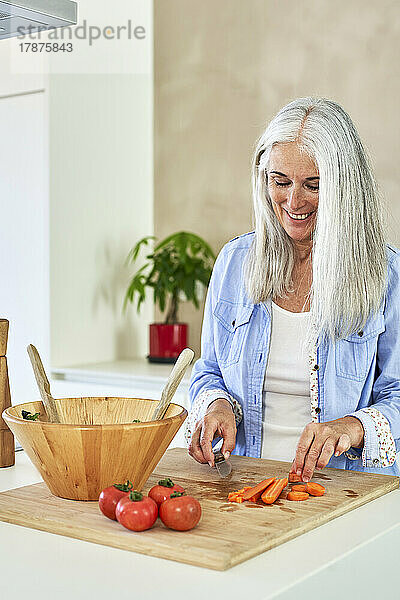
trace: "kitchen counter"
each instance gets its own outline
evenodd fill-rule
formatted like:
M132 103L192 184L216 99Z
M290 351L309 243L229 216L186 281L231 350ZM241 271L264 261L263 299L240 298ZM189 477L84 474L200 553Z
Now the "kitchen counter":
M313 597L317 592L326 600L337 600L338 594L366 600L378 597L395 598L398 594L398 557L400 549L400 490L396 490L332 521L224 572L219 572L125 551L0 522L0 598L54 599L66 600L92 597L99 600L161 597L165 600L171 600L184 595L192 600L203 600L207 594L220 599L241 598L292 600ZM43 481L23 451L17 452L15 466L0 470L0 491Z
M130 386L132 390L136 387L140 388L149 384L157 386L161 389L165 384L169 375L173 368L173 364L150 363L144 358L127 360L121 360L109 362L79 365L75 365L66 367L52 368L51 375L55 380L82 382L107 385ZM188 392L191 372L194 362L188 368L179 386L179 390L184 393Z

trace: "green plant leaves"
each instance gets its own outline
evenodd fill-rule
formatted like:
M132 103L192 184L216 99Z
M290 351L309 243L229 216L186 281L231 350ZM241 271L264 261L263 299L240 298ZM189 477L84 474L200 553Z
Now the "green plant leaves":
M128 303L137 303L136 307L138 311L146 296L146 287L152 288L154 303L158 305L162 313L166 309L167 301L169 305L165 323L177 322L177 310L179 302L179 294L183 291L188 301L193 303L196 308L200 306L198 296L199 287L198 282L207 287L210 279L215 256L211 248L201 237L189 232L182 231L170 235L155 246L154 251L146 256L147 261L135 274L131 280L124 299L124 310ZM134 264L138 257L141 250L150 244L150 240L155 240L154 236L147 236L138 242L130 251L126 260L127 264Z
M142 247L148 245L150 240L156 240L155 236L146 236L146 237L140 240L130 251L128 255L126 260L126 264L133 263L135 262Z

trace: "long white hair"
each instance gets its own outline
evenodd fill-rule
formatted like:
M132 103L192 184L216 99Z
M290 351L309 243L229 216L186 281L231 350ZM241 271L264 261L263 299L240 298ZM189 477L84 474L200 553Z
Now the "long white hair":
M252 178L255 230L255 238L246 262L246 282L248 294L256 304L270 298L285 297L292 287L292 273L295 257L293 242L275 216L267 186L267 173L271 149L274 144L296 141L302 150L313 159L319 170L319 201L313 235L312 258L312 283L310 293L310 325L307 344L319 343L324 338L335 341L362 329L371 313L376 313L382 303L386 288L387 263L382 205L368 156L350 117L337 103L323 98L298 98L282 108L269 124L257 142L252 169Z

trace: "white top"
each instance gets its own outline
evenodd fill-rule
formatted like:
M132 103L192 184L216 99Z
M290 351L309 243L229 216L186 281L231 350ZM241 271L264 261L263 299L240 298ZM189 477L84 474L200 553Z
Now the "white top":
M303 346L309 318L309 312L295 313L285 310L272 302L272 326L268 361L264 380L263 395L263 427L262 458L290 461L294 459L298 440L306 424L311 421L310 406L309 369L307 352Z

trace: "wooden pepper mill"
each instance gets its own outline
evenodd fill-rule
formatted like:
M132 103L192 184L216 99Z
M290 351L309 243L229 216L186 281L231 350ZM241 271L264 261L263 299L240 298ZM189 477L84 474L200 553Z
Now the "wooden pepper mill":
M11 406L11 400L9 384L7 360L6 355L8 336L9 322L5 319L0 319L0 467L8 467L15 464L15 451L14 436L1 416L3 411Z

